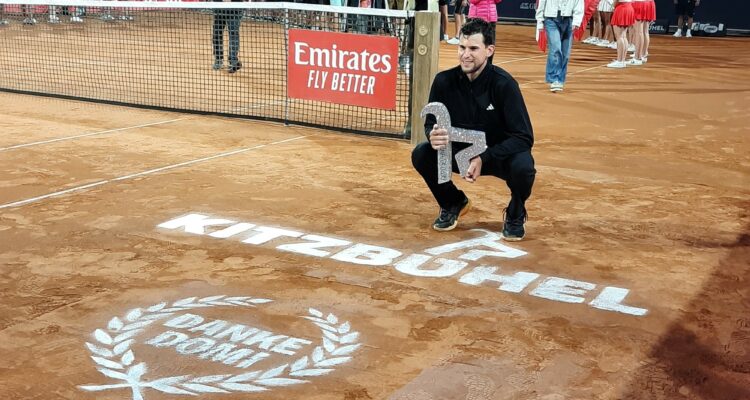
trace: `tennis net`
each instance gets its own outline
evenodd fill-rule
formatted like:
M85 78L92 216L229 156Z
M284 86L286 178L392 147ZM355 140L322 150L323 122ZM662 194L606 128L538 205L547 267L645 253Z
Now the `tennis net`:
M0 90L86 100L141 107L262 119L353 132L403 138L408 137L411 84L410 14L404 11L289 3L86 1L27 0L23 3L0 0Z

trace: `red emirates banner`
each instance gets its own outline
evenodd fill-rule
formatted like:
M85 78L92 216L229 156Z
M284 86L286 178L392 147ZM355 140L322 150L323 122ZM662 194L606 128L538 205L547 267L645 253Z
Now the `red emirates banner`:
M289 97L293 98L392 110L396 108L396 88L398 64L398 39L394 37L378 36L305 30L289 30L288 76L287 91Z

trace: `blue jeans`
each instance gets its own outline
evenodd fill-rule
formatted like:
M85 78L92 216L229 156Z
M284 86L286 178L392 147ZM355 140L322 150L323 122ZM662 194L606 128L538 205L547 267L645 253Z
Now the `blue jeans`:
M546 68L545 80L548 84L553 82L565 83L569 58L572 44L572 36L573 32L572 21L572 17L557 17L555 18L545 18L544 23L548 46L548 54Z
M225 25L229 33L229 60L230 64L234 64L238 62L238 55L240 44L239 33L242 16L242 10L236 9L216 9L213 26L213 40L214 56L216 61L220 61L224 59L223 43L224 31Z

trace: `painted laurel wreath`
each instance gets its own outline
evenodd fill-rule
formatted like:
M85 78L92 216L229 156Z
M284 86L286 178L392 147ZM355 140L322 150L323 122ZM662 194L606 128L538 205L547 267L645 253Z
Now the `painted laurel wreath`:
M109 322L106 329L95 329L93 336L98 344L85 343L92 354L91 358L98 365L97 370L107 377L126 382L121 384L80 386L83 390L95 391L118 388L132 388L134 400L143 400L140 388L150 388L166 393L192 395L203 393L260 392L272 387L285 386L307 382L304 377L325 375L333 371L335 366L351 360L350 354L360 347L358 342L359 333L351 330L349 322L340 323L334 314L325 315L317 309L309 308L309 315L304 317L320 328L323 342L310 353L289 364L284 364L270 369L234 375L213 375L194 377L190 375L174 376L148 381L140 380L148 370L145 362L136 363L135 354L131 348L135 336L143 332L144 328L156 321L182 311L219 306L252 307L273 301L268 299L219 295L203 298L191 297L176 301L169 305L165 302L148 307L130 310L123 318L114 317Z

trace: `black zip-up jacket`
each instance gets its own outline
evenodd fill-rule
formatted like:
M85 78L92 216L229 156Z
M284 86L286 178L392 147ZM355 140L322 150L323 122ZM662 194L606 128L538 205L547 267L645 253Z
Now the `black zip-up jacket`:
M533 143L533 131L529 116L518 84L512 76L501 68L493 65L487 66L474 81L470 81L459 66L437 74L431 88L429 102L439 102L447 106L451 119L451 124L455 127L482 131L486 133L488 149L480 155L484 165L491 159L500 161L511 155L531 150ZM428 137L437 120L431 114L426 117L425 132Z

